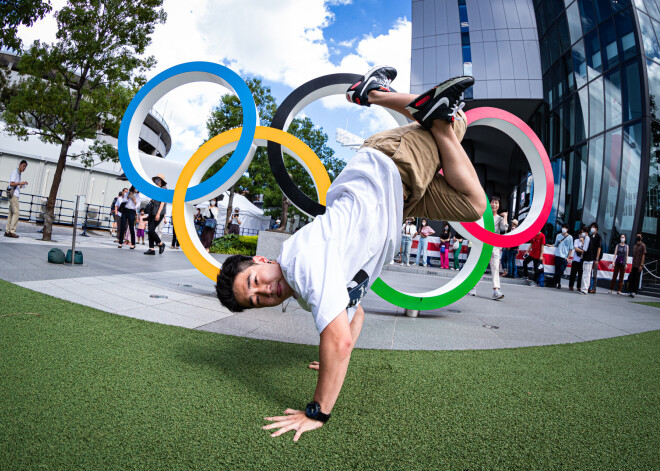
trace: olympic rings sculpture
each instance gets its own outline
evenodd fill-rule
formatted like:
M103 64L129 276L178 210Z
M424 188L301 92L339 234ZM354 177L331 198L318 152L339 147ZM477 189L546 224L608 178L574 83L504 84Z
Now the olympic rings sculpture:
M225 191L233 185L247 169L258 145L267 145L269 162L276 181L287 198L300 210L311 217L325 212L325 197L331 181L318 156L304 143L285 131L300 110L315 100L335 94L344 94L346 89L361 78L359 74L332 74L313 79L293 91L278 108L270 127L259 126L259 117L249 88L236 73L221 65L207 62L189 62L172 67L154 77L133 98L122 120L119 136L119 159L126 175L136 188L149 197L172 204L172 220L180 245L190 262L203 274L215 282L221 265L206 252L196 234L193 222L193 205ZM551 208L553 192L553 173L547 154L539 139L526 123L508 112L493 108L478 108L466 112L468 126L490 126L507 134L519 145L529 162L535 185L530 213L517 230L506 235L494 234L493 214L488 209L477 223L449 222L453 229L471 235L472 249L461 271L445 285L426 293L408 293L397 291L378 278L370 288L386 301L403 308L424 310L437 309L457 301L478 283L488 265L494 246L514 246L527 242L545 223ZM141 165L137 145L140 127L150 109L162 96L181 85L198 81L208 81L223 85L237 94L243 108L243 127L224 132L203 144L186 163L173 190L161 189L153 184ZM291 180L284 165L282 147L302 165L312 178L317 192L318 202L309 198ZM219 171L204 183L202 177L215 161L233 150L233 155ZM407 124L407 118L388 109L399 126Z

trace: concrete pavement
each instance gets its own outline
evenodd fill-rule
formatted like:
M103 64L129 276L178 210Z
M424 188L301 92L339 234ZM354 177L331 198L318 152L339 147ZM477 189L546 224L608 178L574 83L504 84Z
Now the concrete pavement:
M117 314L172 325L233 335L315 345L319 339L311 314L301 309L294 299L282 306L232 314L219 304L215 296L213 283L192 267L181 250L166 249L164 255L144 256L145 246L139 245L136 250L118 249L107 232L92 233L90 238L77 238L77 250L83 250L84 264L80 266L47 264L47 251L55 245L65 251L70 248L72 227L56 227L53 237L57 242L42 242L33 224L19 223L19 239L0 238L0 278L39 292ZM518 282L503 280L502 291L506 297L500 301L490 300L492 290L488 277L477 286L478 297L466 297L445 308L423 312L416 318L405 317L403 310L370 293L363 300L366 318L357 348L446 350L453 349L492 349L578 342L660 329L660 309L631 302L631 298L607 294L600 289L597 295L580 296L565 289L533 288ZM385 268L382 277L391 286L407 292L422 292L437 288L451 279L453 271L392 265ZM639 296L636 301L655 300ZM226 255L213 255L221 262Z

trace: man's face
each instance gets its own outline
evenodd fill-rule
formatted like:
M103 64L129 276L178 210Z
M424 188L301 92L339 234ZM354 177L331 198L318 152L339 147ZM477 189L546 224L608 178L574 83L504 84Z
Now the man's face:
M27 164L25 163L23 163L19 165L19 171L20 173L24 172L27 167Z
M242 306L248 308L256 308L280 305L283 301L293 295L293 291L284 278L279 264L275 262L269 263L267 258L260 256L256 256L252 259L256 262L256 265L251 266L237 275L234 281L233 291L237 301Z
M491 206L492 211L494 212L498 211L500 204L501 203L497 200L491 200L490 204Z

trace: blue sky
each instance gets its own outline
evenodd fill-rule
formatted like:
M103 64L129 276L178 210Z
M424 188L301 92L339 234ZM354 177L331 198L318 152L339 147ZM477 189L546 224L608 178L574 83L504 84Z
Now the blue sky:
M411 1L341 0L187 0L165 0L164 6L169 18L164 25L157 26L148 53L156 58L159 63L148 74L148 78L172 66L189 61L207 61L223 63L242 76L259 76L270 88L279 105L294 88L320 75L339 72L362 73L375 64L389 64L398 68L399 76L392 85L399 91L409 91ZM166 117L172 134L173 146L168 158L185 161L207 137L205 122L212 109L227 90L215 84L196 83L180 87L164 96L154 107ZM378 131L395 125L382 109L351 106L342 95L317 101L302 111L328 134L328 143L340 158L350 159L354 152L335 143L335 130L340 127L365 138ZM49 42L54 40L56 26L53 18L47 18L31 28L21 29L21 35L28 44L35 39ZM54 11L62 7L64 0L52 0Z

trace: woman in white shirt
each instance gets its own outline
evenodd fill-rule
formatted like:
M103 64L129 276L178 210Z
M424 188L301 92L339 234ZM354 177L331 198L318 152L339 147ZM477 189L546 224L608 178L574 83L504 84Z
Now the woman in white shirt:
M202 244L206 249L208 253L214 237L218 219L218 210L216 201L217 200L213 199L209 201L209 205L204 211L202 215L206 221L215 221L215 224L211 222L207 223L208 222L204 222L201 239Z
M412 218L407 218L402 228L402 254L401 263L410 266L410 252L412 244L412 240L417 231Z
M138 204L138 197L139 193L132 185L126 194L124 193L123 197L117 199L116 206L121 213L120 227L118 239L119 243L118 248L122 248L122 244L127 226L130 232L131 240L130 249L135 249L135 230L136 208ZM121 207L123 203L124 205L123 210Z

